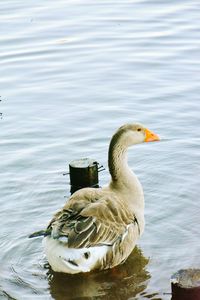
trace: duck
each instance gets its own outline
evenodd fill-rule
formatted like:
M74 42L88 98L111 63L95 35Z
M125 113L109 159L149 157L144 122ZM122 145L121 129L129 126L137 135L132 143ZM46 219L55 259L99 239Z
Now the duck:
M108 152L108 165L111 178L109 184L103 187L97 188L87 187L79 190L72 194L63 207L53 216L46 229L35 233L29 237L43 236L43 242L44 250L49 264L53 271L71 274L90 272L94 270L103 270L112 268L124 262L131 253L144 230L145 223L144 216L144 196L142 186L134 172L128 167L127 151L130 146L146 142L160 141L159 136L140 123L129 123L120 127L114 134L111 139Z

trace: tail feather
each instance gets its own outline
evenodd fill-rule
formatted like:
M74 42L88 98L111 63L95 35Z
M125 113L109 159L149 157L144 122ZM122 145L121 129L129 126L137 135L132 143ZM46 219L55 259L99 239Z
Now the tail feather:
M51 232L46 230L42 230L35 232L29 235L29 238L33 238L41 236L47 236L51 234Z

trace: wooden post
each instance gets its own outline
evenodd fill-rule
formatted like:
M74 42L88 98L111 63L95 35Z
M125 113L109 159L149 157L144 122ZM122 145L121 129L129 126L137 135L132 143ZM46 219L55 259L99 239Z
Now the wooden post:
M71 187L71 193L72 193L81 188L86 187L98 187L98 163L94 160L92 160L88 158L82 158L84 159L75 160L70 163L69 166L70 181Z
M172 296L171 300L200 300L200 269L182 269L184 270L179 270L179 271L172 275L171 280Z

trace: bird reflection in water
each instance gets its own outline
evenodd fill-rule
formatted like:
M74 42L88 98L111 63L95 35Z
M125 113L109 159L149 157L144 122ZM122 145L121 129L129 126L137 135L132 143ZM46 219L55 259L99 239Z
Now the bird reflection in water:
M48 276L50 293L54 299L59 300L82 299L127 299L135 296L143 292L147 286L147 280L150 279L150 275L146 269L149 260L145 258L140 249L136 246L132 253L124 264L118 266L112 269L99 272L95 272L73 275L53 272L49 265L47 274Z

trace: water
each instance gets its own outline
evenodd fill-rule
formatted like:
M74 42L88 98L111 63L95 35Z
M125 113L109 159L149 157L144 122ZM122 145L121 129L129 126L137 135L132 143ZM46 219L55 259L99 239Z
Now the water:
M199 98L200 92L199 76L200 58L200 10L198 1L151 1L147 0L123 1L102 0L48 1L1 0L0 15L0 111L4 116L0 121L0 189L1 193L0 294L1 299L128 299L170 299L170 285L169 281L171 274L181 268L190 267L200 267L199 257L200 249L199 237L200 227L199 218L200 204L199 200L200 188L199 182L200 134ZM29 234L46 226L55 211L62 207L70 193L69 179L62 175L68 168L68 163L76 158L91 157L107 167L107 147L112 134L121 124L138 120L163 137L163 142L134 146L129 152L129 163L138 176L144 188L146 205L146 229L136 248L126 263L115 270L76 276L56 274L50 270L42 250L41 239L27 239ZM100 174L100 185L106 184L110 178L107 170Z

